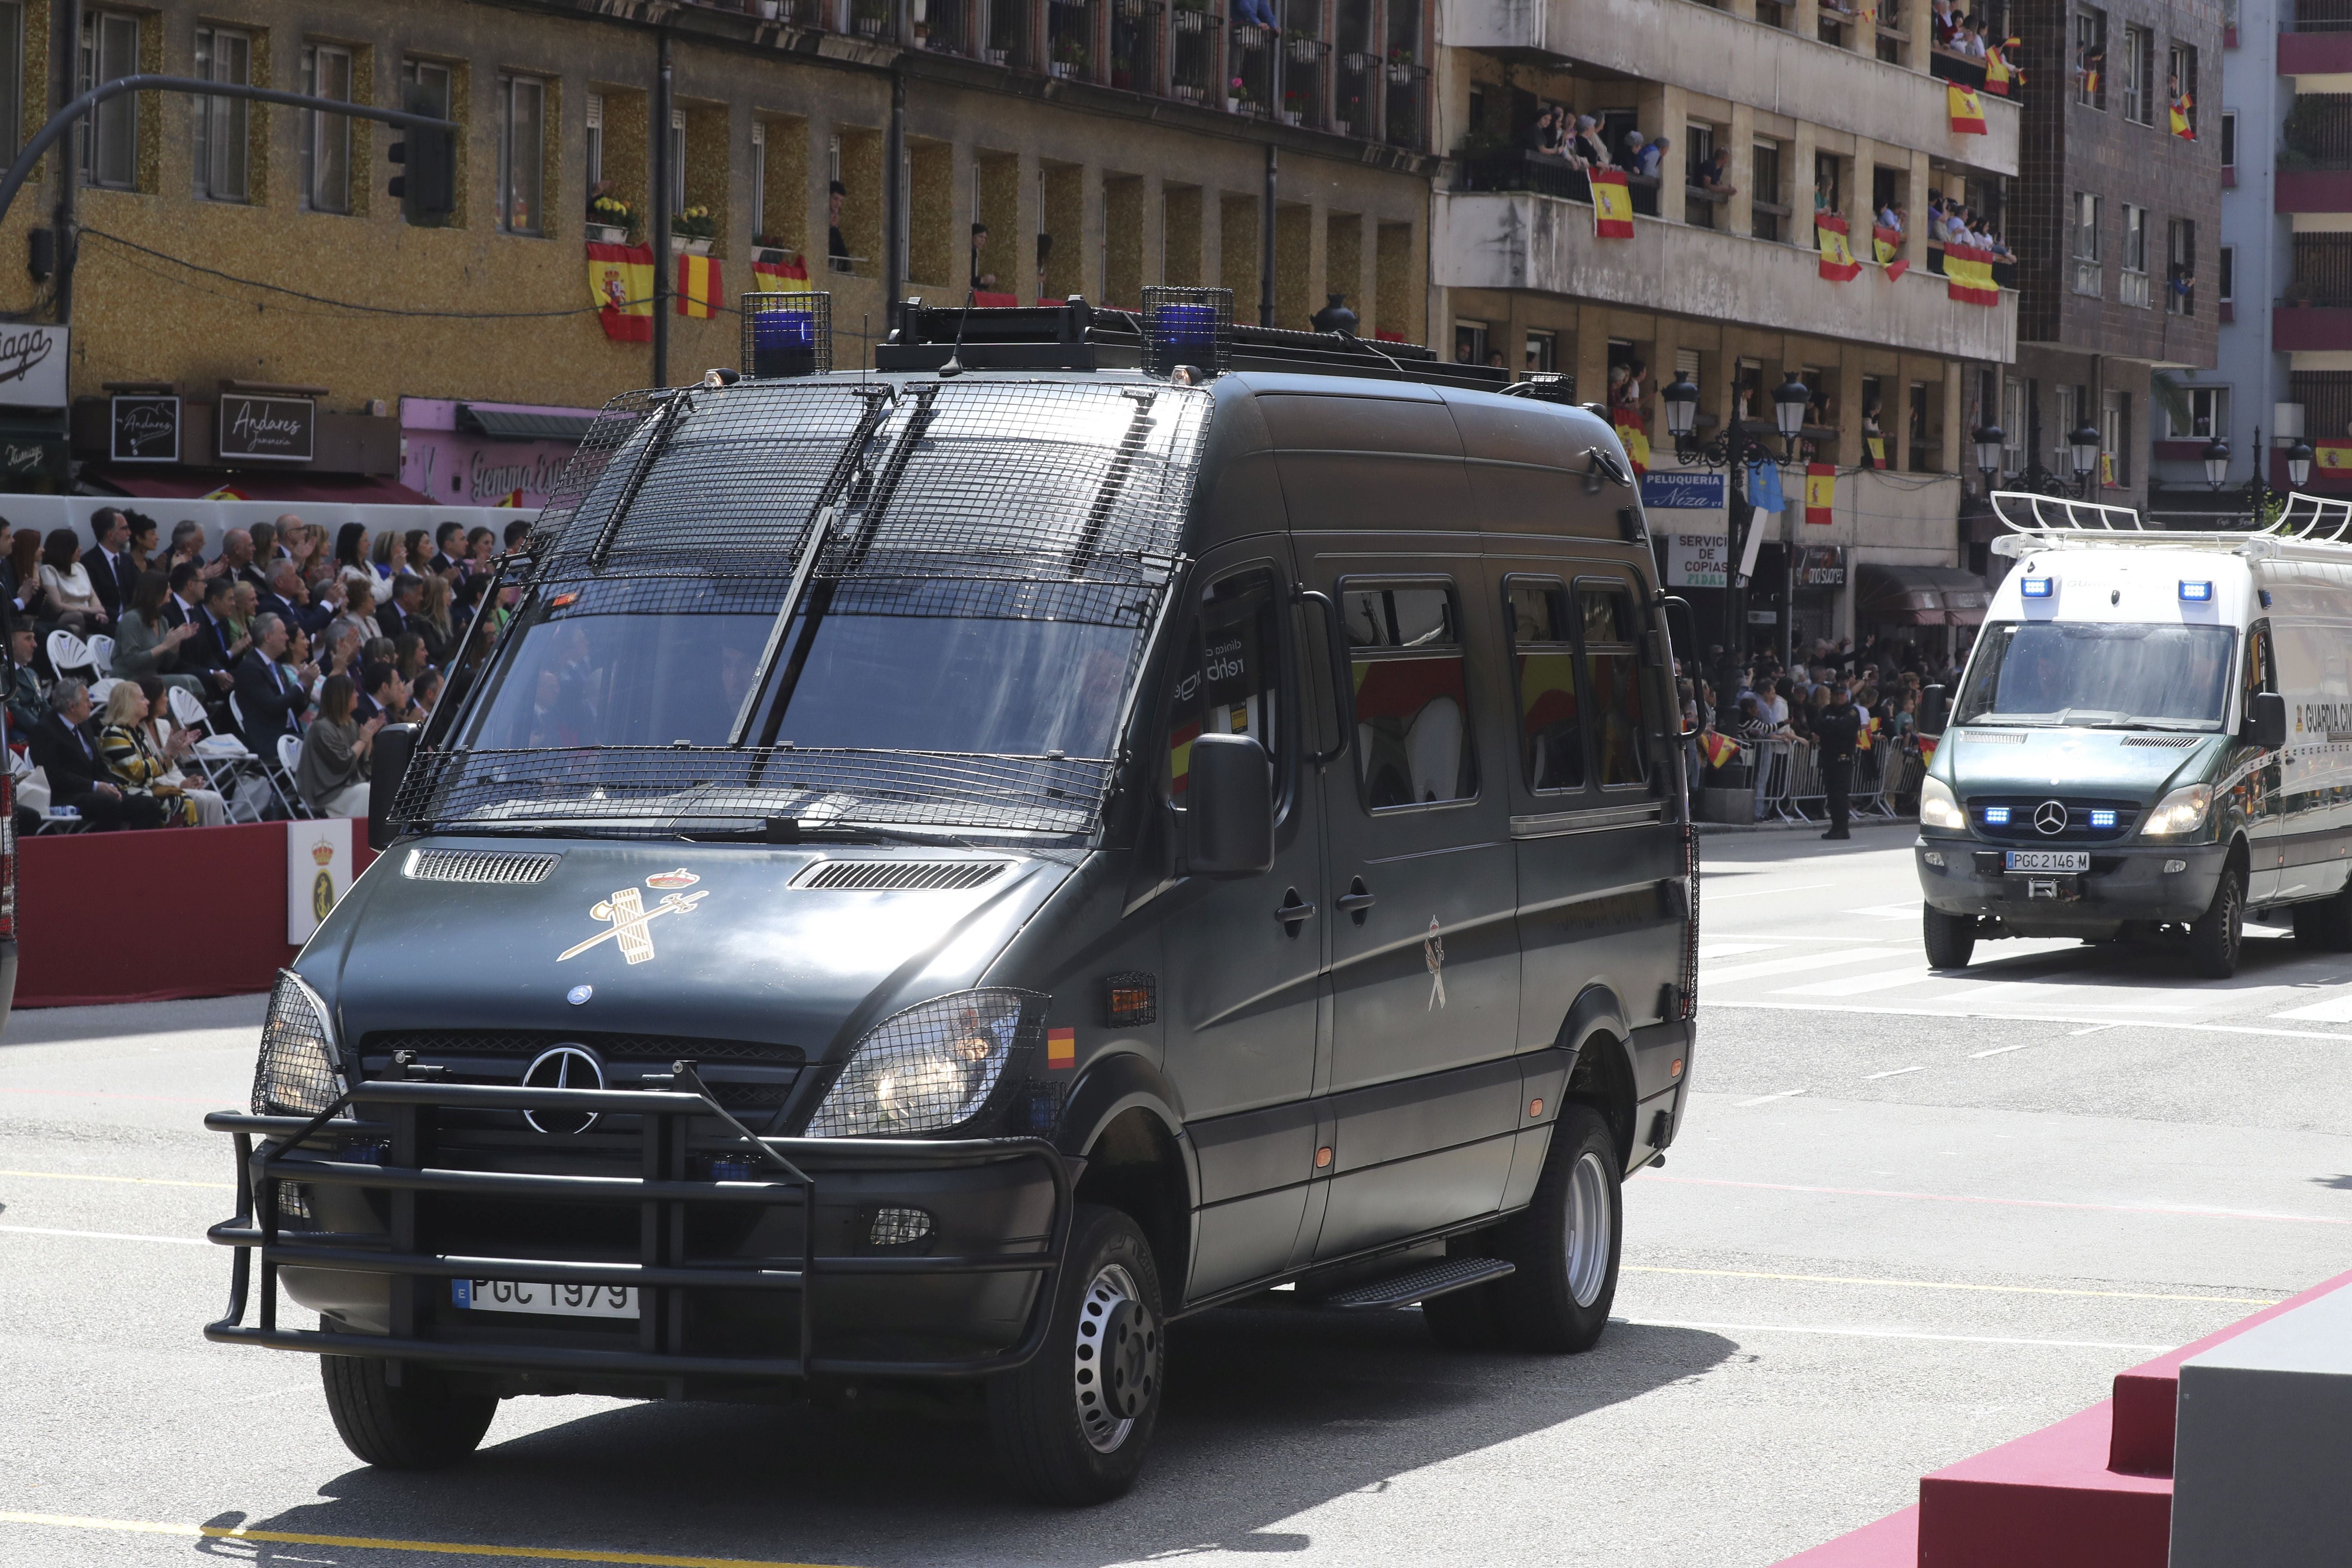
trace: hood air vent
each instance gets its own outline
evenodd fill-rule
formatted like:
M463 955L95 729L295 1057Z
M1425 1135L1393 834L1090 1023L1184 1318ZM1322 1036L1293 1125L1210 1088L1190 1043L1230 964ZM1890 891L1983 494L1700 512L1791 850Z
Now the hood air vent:
M793 885L804 889L866 890L963 890L980 887L1003 874L1008 861L953 861L933 862L880 859L870 860L830 859L820 862L802 873Z
M2201 737L2194 734L2133 734L2126 737L2121 743L2126 747L2145 747L2165 749L2181 749L2195 745Z
M418 849L410 851L404 872L410 879L457 883L508 885L529 885L545 880L562 856L557 852L486 852L437 849Z

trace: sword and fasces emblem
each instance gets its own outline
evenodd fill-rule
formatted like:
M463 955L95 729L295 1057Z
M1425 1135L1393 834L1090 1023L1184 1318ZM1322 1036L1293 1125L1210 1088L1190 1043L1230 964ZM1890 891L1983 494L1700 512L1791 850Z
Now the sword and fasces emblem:
M617 942L626 963L633 965L651 961L656 954L648 925L662 915L693 912L699 901L709 896L708 890L688 894L668 891L652 909L646 908L637 889L630 887L615 890L611 897L593 905L589 912L593 919L609 922L605 929L561 953L556 962L565 962L609 940ZM648 886L657 889L683 888L699 880L699 877L682 868L646 879Z

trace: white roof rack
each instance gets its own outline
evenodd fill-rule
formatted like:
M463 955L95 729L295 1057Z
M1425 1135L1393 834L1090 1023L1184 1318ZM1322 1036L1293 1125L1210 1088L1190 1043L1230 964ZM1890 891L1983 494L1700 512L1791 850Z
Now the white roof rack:
M2091 545L2188 548L2225 547L2248 555L2342 561L2352 558L2352 499L2320 497L2299 491L2291 493L2278 517L2264 528L2224 531L2179 531L2152 527L2133 509L2030 492L1995 491L1990 498L1993 510L2012 534L1993 542L1995 553L2017 557L2029 549Z

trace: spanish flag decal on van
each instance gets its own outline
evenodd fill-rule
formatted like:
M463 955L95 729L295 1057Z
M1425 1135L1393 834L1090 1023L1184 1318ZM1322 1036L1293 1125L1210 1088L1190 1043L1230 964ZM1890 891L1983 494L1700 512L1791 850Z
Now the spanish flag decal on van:
M1076 1036L1074 1027L1048 1028L1046 1035L1047 1049L1047 1066L1049 1069L1068 1068L1074 1067Z

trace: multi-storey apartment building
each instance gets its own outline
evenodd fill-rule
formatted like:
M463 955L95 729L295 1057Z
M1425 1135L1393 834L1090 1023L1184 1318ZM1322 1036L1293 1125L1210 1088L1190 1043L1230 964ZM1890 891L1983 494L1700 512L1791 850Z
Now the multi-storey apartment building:
M1775 646L1879 631L1944 647L1980 616L1981 598L1960 581L1956 521L1963 483L1976 483L1970 443L1979 369L2012 360L2018 297L2006 288L1975 304L1953 297L1930 205L1964 204L1998 229L2021 155L2021 99L1984 93L1979 131L1962 129L1947 78L1980 82L1983 65L1938 47L1929 0L1848 6L1822 0L1446 0L1437 127L1460 172L1433 198L1433 315L1455 355L1571 375L1580 400L1623 403L1629 366L1643 367L1634 405L1652 439L1646 493L1668 580L1695 601L1704 625L1719 626L1728 489L1704 466L1679 461L1655 395L1680 375L1699 387L1698 439L1721 436L1738 405L1769 429L1772 394L1793 373L1814 395L1805 438L1811 460L1836 469L1830 506L1807 509L1801 465L1784 470L1785 514L1771 516L1744 614L1752 641ZM1615 163L1632 163L1630 236L1600 237L1583 170L1541 151L1542 121L1554 108L1591 120ZM1842 219L1860 272L1832 281L1817 244L1817 216ZM1874 218L1894 206L1906 220L1888 267L1874 257ZM1651 176L1628 154L1633 132L1667 144ZM2046 87L2038 78L2020 89L2027 104Z
M904 297L961 300L967 290L1132 305L1149 282L1231 286L1244 315L1303 328L1330 293L1343 295L1364 332L1418 341L1425 333L1430 19L1421 0L447 0L434 3L0 0L0 157L11 156L75 90L134 71L159 71L398 108L413 89L463 127L456 214L445 227L410 227L388 189L394 132L366 120L231 100L142 93L107 105L0 223L0 307L32 325L63 322L65 375L0 412L20 486L68 483L58 400L77 402L70 450L80 480L159 497L269 485L352 496L402 484L442 500L538 498L581 416L616 391L738 361L733 301L763 250L831 291L838 363L857 364ZM313 459L240 468L218 449L217 408L226 397L285 396L315 411ZM667 342L660 368L645 326L608 333L587 248L593 237L645 247ZM180 397L175 461L117 462L110 417L114 395ZM678 315L668 237L649 232L657 193L691 231L675 242L717 263L709 311Z

